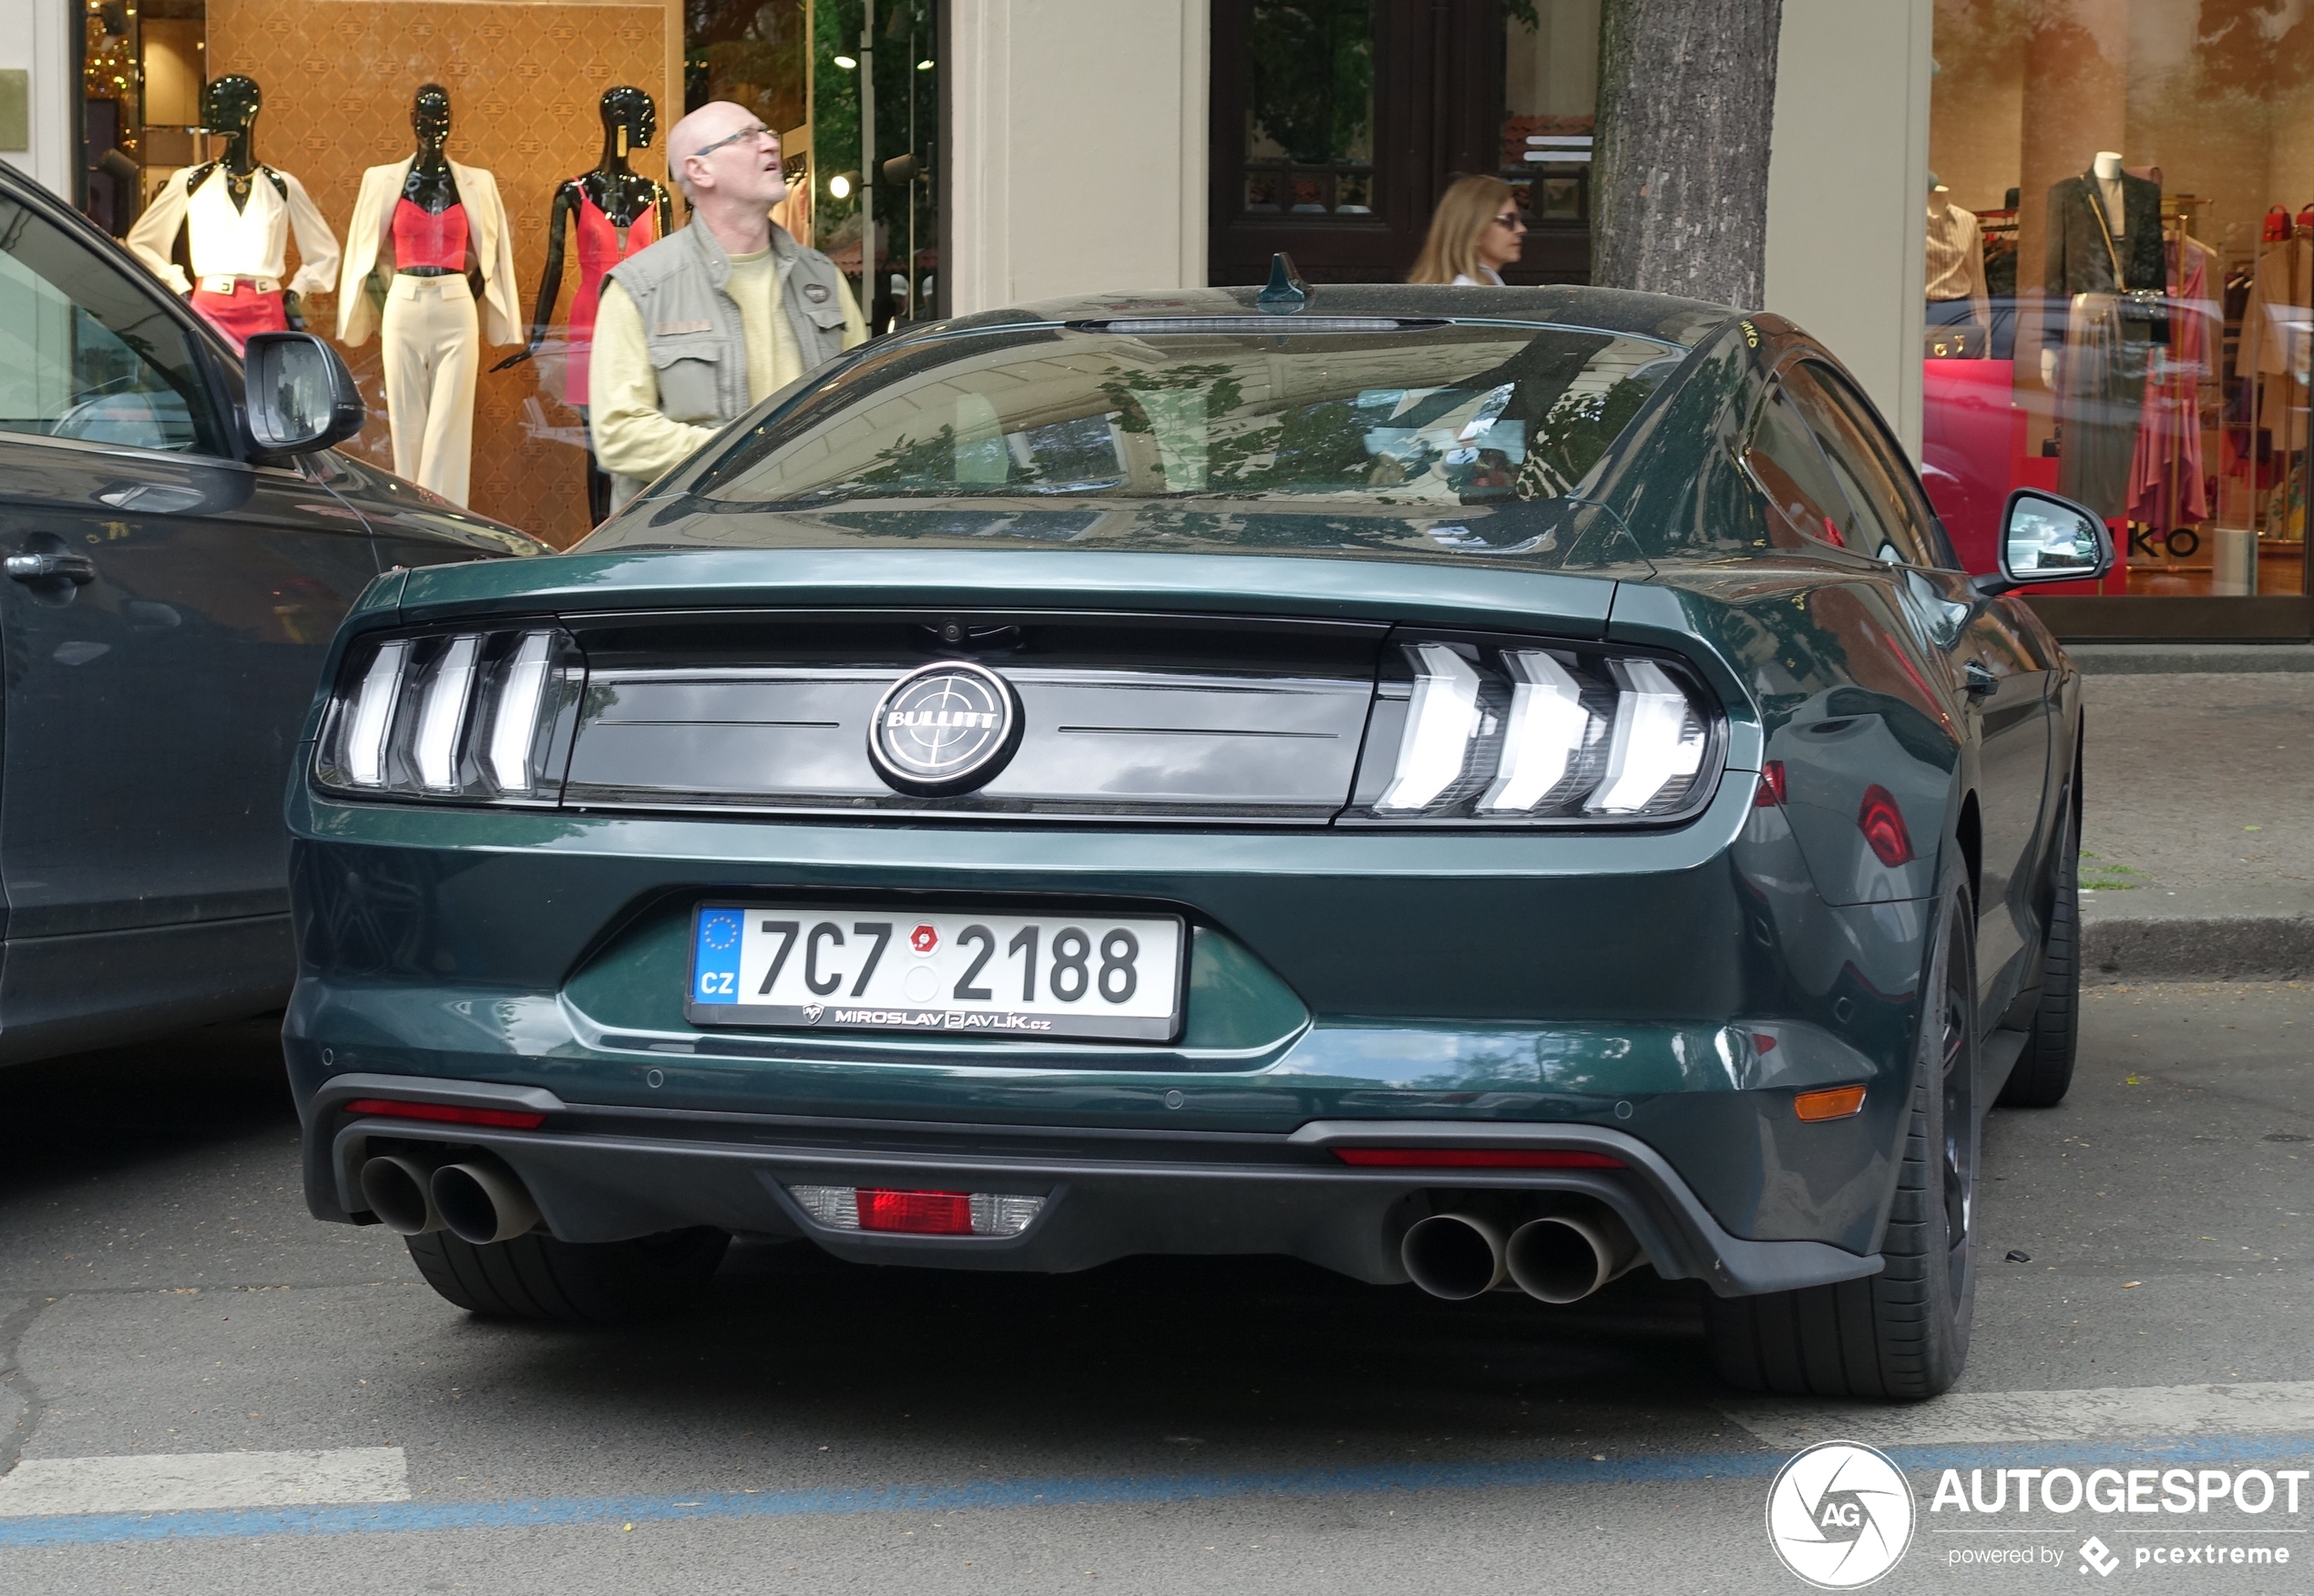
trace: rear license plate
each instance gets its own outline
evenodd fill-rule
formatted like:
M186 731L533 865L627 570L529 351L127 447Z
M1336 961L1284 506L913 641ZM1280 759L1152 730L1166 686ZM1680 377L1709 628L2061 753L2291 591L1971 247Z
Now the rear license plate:
M887 1030L1052 1038L1172 1039L1179 1031L1184 936L1179 917L1058 913L1029 916L961 912L904 914L824 905L705 905L697 909L686 1017L691 1023L838 1030Z

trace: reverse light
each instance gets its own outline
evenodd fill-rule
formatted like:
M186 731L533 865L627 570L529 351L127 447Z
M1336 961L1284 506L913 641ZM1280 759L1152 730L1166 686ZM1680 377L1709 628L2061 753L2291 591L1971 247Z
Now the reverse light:
M1476 638L1434 638L1399 642L1387 655L1348 823L1572 823L1670 818L1686 814L1708 797L1716 776L1719 716L1707 695L1681 662L1592 646Z
M1802 1121L1814 1122L1850 1117L1861 1111L1867 1090L1863 1085L1851 1086L1812 1090L1797 1094L1795 1099L1795 1112Z
M1043 1197L1000 1193L977 1193L814 1185L791 1185L787 1192L815 1223L831 1229L927 1235L1012 1236L1026 1230L1044 1203Z
M314 767L315 780L325 788L384 796L549 803L556 800L585 671L573 639L557 629L509 629L390 639L349 660L324 720Z
M546 1114L537 1111L501 1110L384 1099L365 1098L349 1100L341 1110L348 1115L404 1119L436 1123L468 1125L501 1129L531 1130L543 1125Z
M1343 1163L1364 1167L1441 1168L1613 1169L1627 1168L1623 1161L1609 1154L1576 1150L1490 1148L1397 1147L1338 1147L1332 1150Z
M1883 865L1892 868L1905 864L1916 857L1912 844L1898 803L1889 791L1877 783L1867 788L1858 809L1858 824L1870 850Z

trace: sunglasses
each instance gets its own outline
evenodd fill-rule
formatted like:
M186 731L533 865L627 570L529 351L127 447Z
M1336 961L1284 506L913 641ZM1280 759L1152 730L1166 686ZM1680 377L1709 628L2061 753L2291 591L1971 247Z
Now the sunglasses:
M776 137L767 126L758 123L701 147L691 152L691 158L703 158L726 146L746 140L759 139L766 136Z
M1523 227L1523 222L1520 213L1515 211L1500 213L1492 218L1494 224L1512 230L1520 230Z

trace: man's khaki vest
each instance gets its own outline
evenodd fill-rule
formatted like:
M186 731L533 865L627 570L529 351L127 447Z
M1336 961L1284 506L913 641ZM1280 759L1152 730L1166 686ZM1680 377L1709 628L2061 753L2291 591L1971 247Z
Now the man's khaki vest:
M719 428L751 409L743 323L739 308L725 291L730 272L729 258L706 228L694 222L614 267L606 276L620 283L638 309L657 382L660 412L673 422ZM845 328L841 275L825 255L800 245L783 230L773 224L770 240L784 310L806 374L842 352ZM615 509L645 486L640 479L613 476L612 499Z

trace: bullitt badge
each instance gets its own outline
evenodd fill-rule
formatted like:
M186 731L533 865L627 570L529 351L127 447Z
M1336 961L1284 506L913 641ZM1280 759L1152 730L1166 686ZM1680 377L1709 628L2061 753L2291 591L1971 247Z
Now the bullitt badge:
M878 702L868 732L868 753L879 775L897 792L934 798L968 792L986 784L1001 772L1019 744L1022 720L1018 695L1008 681L990 670L966 660L925 666L900 678Z

